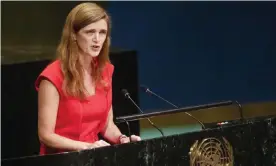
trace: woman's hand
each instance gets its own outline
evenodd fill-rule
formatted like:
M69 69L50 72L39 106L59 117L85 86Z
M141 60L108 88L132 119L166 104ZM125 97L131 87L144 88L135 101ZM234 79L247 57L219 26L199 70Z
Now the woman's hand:
M93 148L97 148L101 147L110 146L110 144L105 141L101 140L100 140L98 141L97 141L91 144L90 149Z
M130 141L130 139L131 138L131 142L134 142L141 141L141 137L135 135L131 135L131 136L130 138L128 137L124 135L122 135L119 140L119 141L121 144L125 143L129 143Z
M83 150L96 148L108 146L110 146L110 144L102 140L99 140L93 143L84 143L81 149L79 150Z

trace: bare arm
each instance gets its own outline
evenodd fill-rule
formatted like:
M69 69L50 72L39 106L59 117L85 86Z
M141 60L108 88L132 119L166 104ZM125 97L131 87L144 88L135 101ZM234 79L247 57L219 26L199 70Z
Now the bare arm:
M109 141L116 144L121 143L126 143L130 142L130 138L133 141L140 141L141 139L140 137L135 135L131 135L131 137L122 136L124 137L119 137L123 135L122 134L118 128L115 124L113 120L113 111L112 106L109 112L108 119L105 127L101 132L102 136L108 140Z
M90 143L81 142L66 138L62 136L55 134L54 129L55 129L57 113L58 109L59 101L59 94L58 92L52 83L47 80L42 80L39 87L38 96L38 133L40 141L46 145L50 147L59 149L76 150L81 150L86 149L89 147Z
M118 128L115 124L113 120L113 110L111 106L108 116L108 118L106 124L104 128L101 132L102 136L109 141L113 143L118 143L118 139L122 134Z

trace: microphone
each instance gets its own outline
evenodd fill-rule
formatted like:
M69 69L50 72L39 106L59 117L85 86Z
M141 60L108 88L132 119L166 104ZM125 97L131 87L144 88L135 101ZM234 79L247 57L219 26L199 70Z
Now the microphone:
M142 113L144 113L141 109L134 101L130 96L129 92L125 89L120 90L122 91L123 95L133 103L138 110ZM147 117L148 122L161 133L162 136L164 136L164 135L163 131L159 128L148 118Z
M143 91L156 97L167 103L172 106L176 108L180 108L177 106L165 99L153 92L147 87L144 85L140 85L140 87L142 90ZM189 113L187 112L183 112L186 114L191 117L195 120L201 125L202 129L205 129L205 125L198 119Z

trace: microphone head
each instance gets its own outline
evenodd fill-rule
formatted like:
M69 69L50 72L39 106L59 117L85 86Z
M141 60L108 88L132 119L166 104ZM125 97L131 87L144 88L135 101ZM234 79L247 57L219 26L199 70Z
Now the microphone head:
M148 92L149 90L149 88L148 87L144 85L140 85L140 89L144 91L144 92Z
M127 90L126 89L122 89L121 92L122 92L124 96L128 96L129 94Z

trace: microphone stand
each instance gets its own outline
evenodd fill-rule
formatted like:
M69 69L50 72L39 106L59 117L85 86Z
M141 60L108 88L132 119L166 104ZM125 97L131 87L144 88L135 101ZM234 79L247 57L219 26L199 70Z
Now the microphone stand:
M130 96L126 89L123 89L122 92L126 98L128 98L135 106L141 113L144 113L141 109L133 100ZM147 117L148 122L161 133L161 134L164 138L164 134L163 131L159 128L148 118Z
M129 137L131 137L131 132L129 122L125 119L122 120L127 124L128 129L128 133ZM130 138L130 142L132 142L131 139L132 138Z
M180 108L177 106L165 99L153 92L148 88L143 86L140 87L147 93L153 94L154 96L164 101L170 105L176 108ZM183 112L186 114L191 117L198 122L201 126L203 130L205 129L205 125L198 119L194 117L194 116L187 112Z

